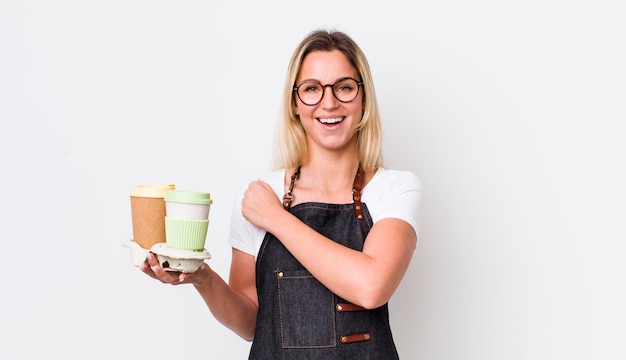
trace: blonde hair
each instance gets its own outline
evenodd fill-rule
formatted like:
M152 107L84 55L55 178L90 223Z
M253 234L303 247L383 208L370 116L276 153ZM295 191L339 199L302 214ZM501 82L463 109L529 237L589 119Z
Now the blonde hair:
M295 94L293 89L304 59L309 53L316 51L329 51L338 50L342 52L357 71L363 83L363 95L364 109L362 118L357 130L357 150L361 164L364 170L371 170L384 166L382 155L382 129L379 111L374 88L373 80L368 62L362 50L348 35L339 31L315 30L303 39L297 47L292 56L289 64L285 83L275 142L274 169L289 168L294 168L302 164L307 154L306 134L295 112Z

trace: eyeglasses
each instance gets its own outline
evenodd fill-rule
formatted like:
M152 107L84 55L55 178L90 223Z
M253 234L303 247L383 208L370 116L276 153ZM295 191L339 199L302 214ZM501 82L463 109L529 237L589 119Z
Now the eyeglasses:
M323 98L326 87L331 87L333 94L337 100L343 103L347 103L353 101L359 95L359 88L364 84L352 78L347 77L338 80L333 84L322 85L319 81L305 81L298 85L294 86L293 90L301 101L306 105L311 106L317 105Z

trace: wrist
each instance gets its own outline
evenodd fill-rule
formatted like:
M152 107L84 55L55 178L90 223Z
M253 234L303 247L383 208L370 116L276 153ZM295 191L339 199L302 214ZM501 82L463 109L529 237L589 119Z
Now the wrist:
M271 216L272 221L270 221L268 225L265 229L268 232L272 233L280 239L279 234L285 231L291 218L295 218L295 216L283 209L282 209L275 214Z
M201 267L195 272L192 283L196 287L209 287L212 281L214 273L212 269L204 262Z

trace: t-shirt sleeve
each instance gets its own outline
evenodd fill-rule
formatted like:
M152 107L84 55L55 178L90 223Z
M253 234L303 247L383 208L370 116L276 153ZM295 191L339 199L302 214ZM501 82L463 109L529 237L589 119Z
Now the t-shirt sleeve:
M375 221L385 218L395 218L403 220L410 224L418 236L420 228L423 188L421 180L414 174L408 171L396 171L394 175L389 177L388 181L381 188L380 202L377 208Z
M242 206L241 204L247 185L242 186L233 204L232 209L230 225L229 241L229 245L234 248L251 255L256 256L261 245L266 232L262 229L255 226L244 218L242 214ZM276 171L266 174L260 178L271 186L278 197L283 188L283 181L284 171Z
M233 203L230 226L229 242L230 246L248 254L255 255L254 239L255 235L255 227L244 218L242 214L242 207L241 203L246 187L242 187Z

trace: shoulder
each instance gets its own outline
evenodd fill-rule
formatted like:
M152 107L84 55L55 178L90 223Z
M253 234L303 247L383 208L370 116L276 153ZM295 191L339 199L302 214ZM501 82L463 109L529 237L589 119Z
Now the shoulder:
M422 182L416 174L410 171L383 168L379 168L370 181L365 187L378 191L392 190L393 188L407 190L411 189L416 190L422 190Z
M256 180L260 180L270 185L276 194L281 194L284 190L284 186L285 170L283 169L265 172L258 177L254 179L249 179L249 181L242 185L240 189L239 198L242 198L244 193L248 186L250 182Z
M277 170L271 171L262 175L259 179L265 182L272 187L275 193L281 196L285 190L284 186L285 182L285 169L281 169Z

